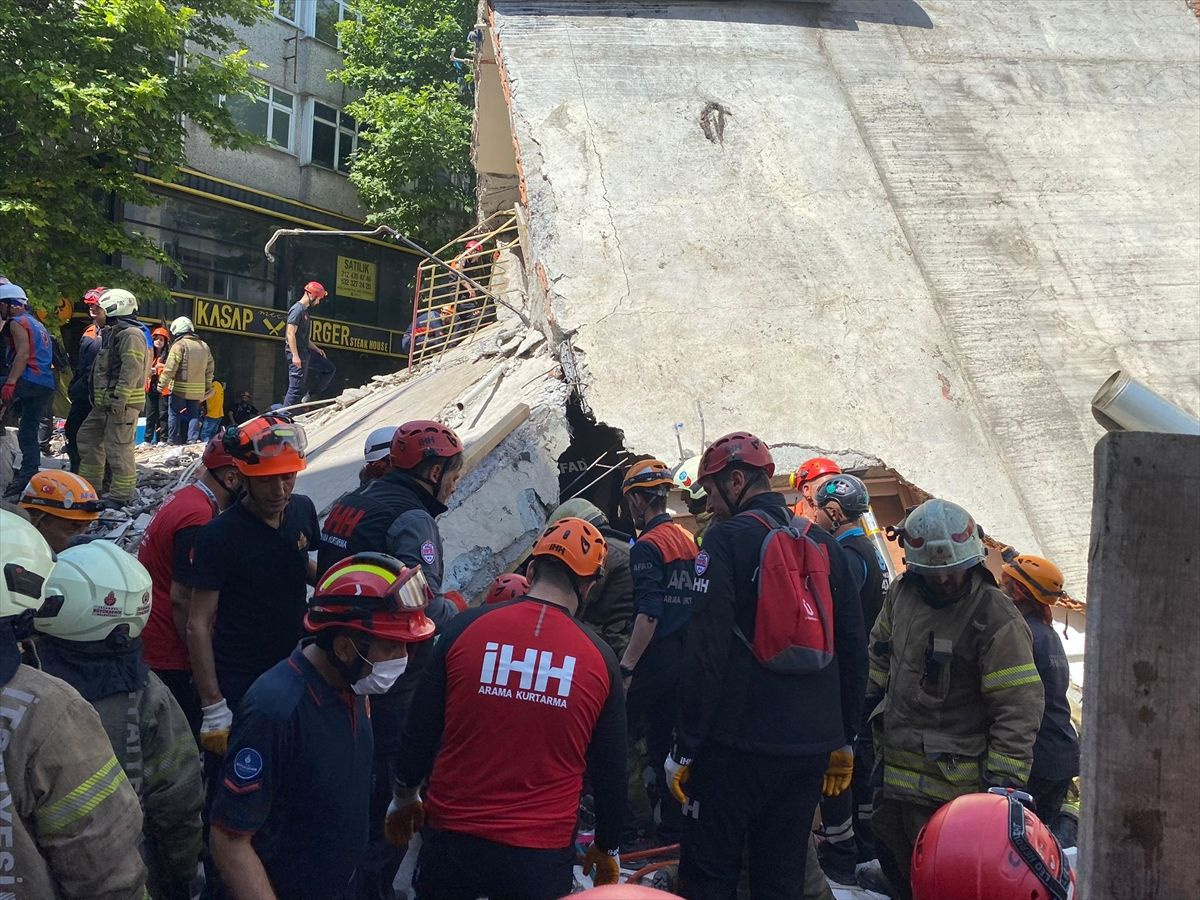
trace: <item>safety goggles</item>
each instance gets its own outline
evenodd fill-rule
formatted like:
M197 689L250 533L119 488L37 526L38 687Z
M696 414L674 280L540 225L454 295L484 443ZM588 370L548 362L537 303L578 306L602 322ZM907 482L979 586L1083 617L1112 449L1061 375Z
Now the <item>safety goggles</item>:
M395 613L420 611L427 607L432 597L432 592L422 568L418 566L408 570L407 575L403 580L397 578L382 597L354 596L354 605L364 613L385 612ZM395 576L396 559L382 554L363 553L355 555L354 564L385 578ZM336 606L341 604L344 598L335 594L320 596L319 590L313 601L315 606ZM335 578L347 574L351 569L338 572Z
M1055 877L1043 858L1029 840L1026 829L1025 806L1034 802L1032 796L1025 792L1004 788L993 787L989 789L989 793L1005 796L1008 801L1009 825L1009 840L1013 848L1033 873L1043 887L1057 900L1072 900L1073 892L1070 876L1070 865L1061 847L1055 839L1055 844L1059 854L1059 875Z
M234 455L246 458L247 453L252 453L260 460L267 460L293 451L303 459L307 448L307 438L302 428L281 417L273 417L274 421L255 427L256 423L248 423L249 427L243 426L237 435L238 447Z

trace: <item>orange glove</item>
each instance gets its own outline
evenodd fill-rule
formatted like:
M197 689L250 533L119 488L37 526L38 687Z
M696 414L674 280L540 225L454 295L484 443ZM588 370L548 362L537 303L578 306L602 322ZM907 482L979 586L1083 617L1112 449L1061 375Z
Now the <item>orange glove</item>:
M833 797L841 794L850 787L852 781L854 764L854 756L852 748L848 745L840 749L832 752L830 758L827 770L823 779L822 792L824 796Z
M594 886L599 886L617 884L620 876L620 865L619 854L618 850L604 851L594 841L588 848L582 866L583 874L592 877Z
M418 789L402 789L396 786L394 795L387 809L384 827L385 837L388 842L398 847L405 847L423 826L425 818L423 804L420 799Z

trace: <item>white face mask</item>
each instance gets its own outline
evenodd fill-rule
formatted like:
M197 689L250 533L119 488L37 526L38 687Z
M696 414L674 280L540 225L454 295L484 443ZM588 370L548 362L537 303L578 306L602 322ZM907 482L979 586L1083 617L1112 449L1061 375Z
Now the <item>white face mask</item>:
M406 670L408 660L406 656L398 659L368 663L372 667L370 673L356 681L352 686L353 692L358 695L376 695L386 693L396 682Z

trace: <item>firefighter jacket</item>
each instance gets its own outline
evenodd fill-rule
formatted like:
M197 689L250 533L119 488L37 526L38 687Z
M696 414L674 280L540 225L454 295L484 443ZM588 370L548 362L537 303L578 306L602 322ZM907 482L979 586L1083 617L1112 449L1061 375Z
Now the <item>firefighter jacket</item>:
M144 385L149 372L150 354L143 329L132 316L111 320L101 331L101 345L92 369L93 406L98 409L133 407L143 408L145 402Z
M210 349L206 343L193 333L187 333L178 338L171 346L163 369L159 377L160 389L164 389L179 398L186 400L204 400L213 386L214 362Z
M1034 661L1030 631L1018 611L983 567L973 568L965 597L938 609L923 599L918 578L907 574L892 585L870 637L867 708L877 705L872 719L877 757L883 763L883 794L894 799L938 806L958 796L996 786L1024 786L1029 779L1034 743L1043 715L1043 688Z
M115 756L94 709L64 681L22 664L0 692L0 739L4 777L0 779L0 804L8 836L0 860L0 891L15 891L7 896L53 900L60 898L93 898L99 900L141 900L145 894L146 870L138 850L143 819L137 796Z

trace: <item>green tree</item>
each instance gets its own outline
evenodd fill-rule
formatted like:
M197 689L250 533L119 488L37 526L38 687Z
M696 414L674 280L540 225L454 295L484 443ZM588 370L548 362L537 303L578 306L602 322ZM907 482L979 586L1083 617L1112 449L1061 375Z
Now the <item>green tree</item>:
M359 0L356 7L362 21L347 20L340 25L344 68L334 76L364 94L347 108L363 126L367 137L360 143L350 175L369 211L372 223L385 223L435 248L469 227L474 206L473 177L470 149L473 103L470 74L460 71L449 61L453 51L465 49L467 32L475 22L475 0Z
M161 250L139 235L127 233L110 213L122 201L151 205L157 200L139 173L170 181L184 162L185 119L204 128L219 147L241 147L250 144L215 98L254 91L244 47L239 49L232 25L250 24L263 14L266 0L193 0L189 6L170 0L0 0L0 46L5 47L0 77L0 271L24 286L36 304L49 307L61 296L76 298L92 285L117 283L145 293L161 294L166 290L158 283L112 267L113 255L169 262Z

